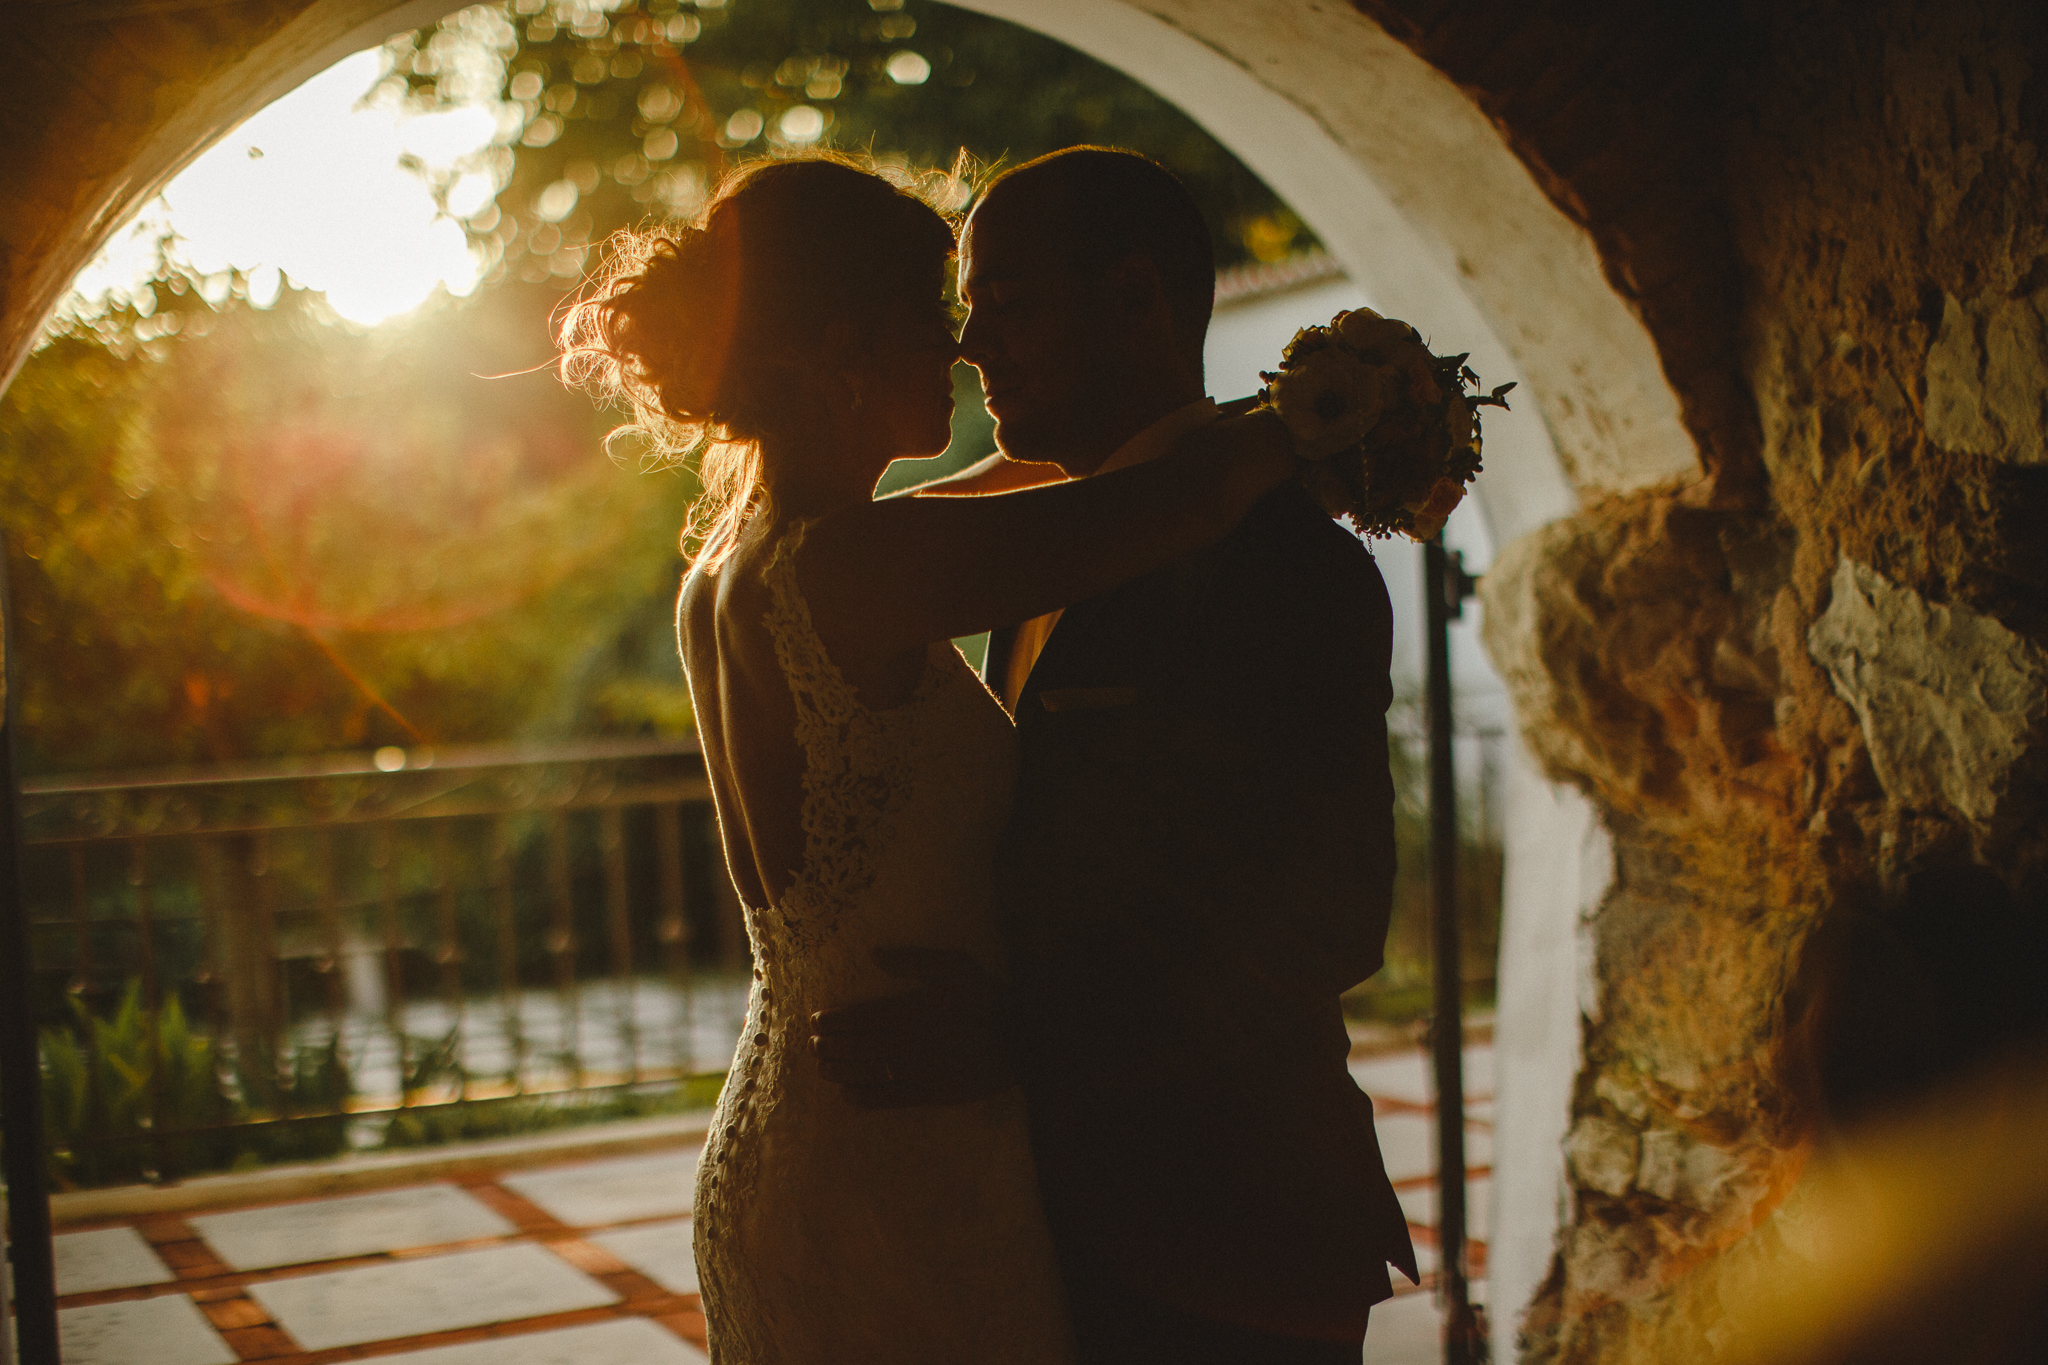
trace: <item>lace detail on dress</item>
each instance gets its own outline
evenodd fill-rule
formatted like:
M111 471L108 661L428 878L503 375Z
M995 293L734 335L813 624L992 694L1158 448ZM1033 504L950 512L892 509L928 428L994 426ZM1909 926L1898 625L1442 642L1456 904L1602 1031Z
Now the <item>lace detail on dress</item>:
M929 657L914 694L904 705L884 710L867 708L828 656L797 583L795 559L810 525L799 521L786 532L762 574L771 598L765 622L795 706L795 736L804 756L800 825L804 838L804 858L794 881L771 910L785 938L782 948L803 951L836 926L838 911L859 896L873 880L877 860L895 833L892 818L910 797L919 706L938 674Z
M856 1110L821 1077L808 1047L810 1011L900 990L871 959L879 945L943 947L1001 961L990 870L1016 776L1015 736L1007 717L953 649L930 645L919 683L901 706L867 707L826 652L796 578L806 524L780 532L758 572L768 600L762 621L793 702L793 735L801 757L801 863L771 906L746 905L756 973L746 1022L699 1167L693 1231L713 1365L965 1365L1071 1365L1065 1310L1034 1177L1021 1098L1013 1092L963 1104L870 1113Z

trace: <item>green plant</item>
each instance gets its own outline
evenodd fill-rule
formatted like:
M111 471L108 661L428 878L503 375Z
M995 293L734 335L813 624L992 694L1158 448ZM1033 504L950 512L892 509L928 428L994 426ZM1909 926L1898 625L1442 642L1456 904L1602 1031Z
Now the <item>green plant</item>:
M44 1097L52 1179L63 1185L101 1184L155 1176L167 1178L224 1165L232 1159L231 1142L223 1131L193 1132L230 1121L235 1107L222 1082L217 1048L211 1039L193 1031L175 996L154 1012L143 1009L139 983L130 983L111 1018L97 1019L79 998L70 1001L75 1019L70 1026L42 1031Z
M235 1128L233 1165L242 1168L278 1161L304 1160L339 1154L348 1148L348 1104L354 1093L353 1081L337 1037L331 1037L324 1043L302 1043L282 1056L236 1061L235 1076L244 1102L237 1106L237 1118L244 1126Z
M227 1059L213 1039L194 1030L175 995L154 1012L143 1007L140 983L130 981L111 1017L97 1018L79 998L71 999L72 1022L41 1031L44 1096L50 1176L64 1188L186 1176L204 1171L337 1154L346 1148L351 1077L337 1040L300 1045L284 1055Z

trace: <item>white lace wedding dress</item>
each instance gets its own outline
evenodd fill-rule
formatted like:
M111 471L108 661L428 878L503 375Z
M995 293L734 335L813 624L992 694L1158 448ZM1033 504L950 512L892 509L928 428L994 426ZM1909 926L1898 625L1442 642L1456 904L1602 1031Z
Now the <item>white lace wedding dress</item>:
M745 1028L697 1178L695 1246L714 1365L1046 1365L1071 1359L1067 1325L1017 1091L967 1104L860 1113L819 1077L807 1042L812 1011L905 990L870 961L876 945L919 945L964 950L1001 972L989 869L1015 777L1015 739L1007 717L953 647L932 645L922 679L906 704L884 710L865 708L825 654L795 580L802 524L784 536L764 574L774 604L767 623L794 700L804 765L802 819L806 853L795 883L769 908L746 908L757 971Z

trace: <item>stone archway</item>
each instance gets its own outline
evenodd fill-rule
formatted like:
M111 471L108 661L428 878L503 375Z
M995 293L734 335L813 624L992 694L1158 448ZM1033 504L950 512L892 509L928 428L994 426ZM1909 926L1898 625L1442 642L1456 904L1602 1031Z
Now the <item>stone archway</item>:
M1886 0L1870 6L1536 6L1499 0L960 0L1044 30L1124 69L1183 106L1287 197L1373 295L1471 350L1489 378L1522 380L1526 422L1496 427L1480 502L1504 552L1486 592L1489 643L1514 692L1532 763L1513 772L1503 986L1502 1186L1493 1272L1499 1358L1622 1360L1696 1355L1728 1307L1688 1266L1776 1255L1780 1204L1812 1139L1812 1101L1790 1077L1804 948L1816 924L1855 921L1931 859L1975 860L2032 895L2048 880L2048 476L2037 426L2048 378L2048 15L2023 0ZM458 7L450 0L53 0L12 21L19 78L1 91L0 374L11 375L48 310L103 238L203 146L331 59ZM1536 1305L1518 1345L1511 1317L1524 1300Z
M1607 282L1590 236L1561 213L1465 94L1373 21L1348 8L1269 0L1256 5L1203 0L966 0L966 6L1046 32L1148 84L1204 125L1296 209L1372 298L1472 355L1489 382L1517 380L1526 399L1514 417L1489 423L1488 467L1476 499L1498 546L1571 513L1581 500L1693 476L1698 460L1648 332ZM1590 806L1519 758L1510 762L1504 823L1508 852L1497 1095L1496 1209L1490 1275L1496 1315L1511 1323L1550 1268L1564 1186L1561 1154L1578 1060L1578 922L1608 885L1607 853ZM16 287L49 306L102 239L188 159L249 114L341 55L454 10L453 0L318 0L203 80L46 243L38 269Z
M1495 544L1503 546L1571 513L1583 500L1693 478L1699 460L1649 333L1607 281L1591 236L1558 211L1505 141L1461 91L1372 20L1349 8L1273 0L957 0L965 6L1040 30L1132 75L1187 111L1289 201L1372 298L1472 356L1490 382L1518 381L1523 399L1513 417L1489 421L1488 468L1475 498ZM1578 1059L1580 923L1609 885L1611 856L1592 808L1576 793L1547 781L1518 750L1507 772L1505 821L1509 884L1503 940L1495 1216L1490 1273L1496 1315L1510 1323L1550 1269L1565 1189L1562 1153ZM166 53L160 97L138 108L127 146L111 139L78 166L69 207L16 232L3 341L10 374L42 318L100 243L189 160L252 113L341 56L460 8L456 0L276 0L266 23L219 35L210 46Z

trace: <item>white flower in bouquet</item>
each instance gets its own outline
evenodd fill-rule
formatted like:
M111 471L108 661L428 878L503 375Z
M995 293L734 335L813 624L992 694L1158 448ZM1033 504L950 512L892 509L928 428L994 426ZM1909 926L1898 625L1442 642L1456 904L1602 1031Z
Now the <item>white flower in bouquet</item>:
M1299 479L1332 516L1348 518L1362 534L1385 535L1399 531L1421 541L1436 536L1480 469L1481 440L1477 407L1505 406L1510 383L1483 394L1463 355L1444 357L1433 355L1413 326L1363 308L1338 314L1329 325L1302 329L1284 351L1279 371L1266 374L1262 400L1282 417L1303 460Z
M1386 371L1362 366L1331 347L1309 353L1296 368L1279 373L1270 387L1270 399L1293 436L1300 456L1319 460L1360 442L1378 421L1393 397Z

